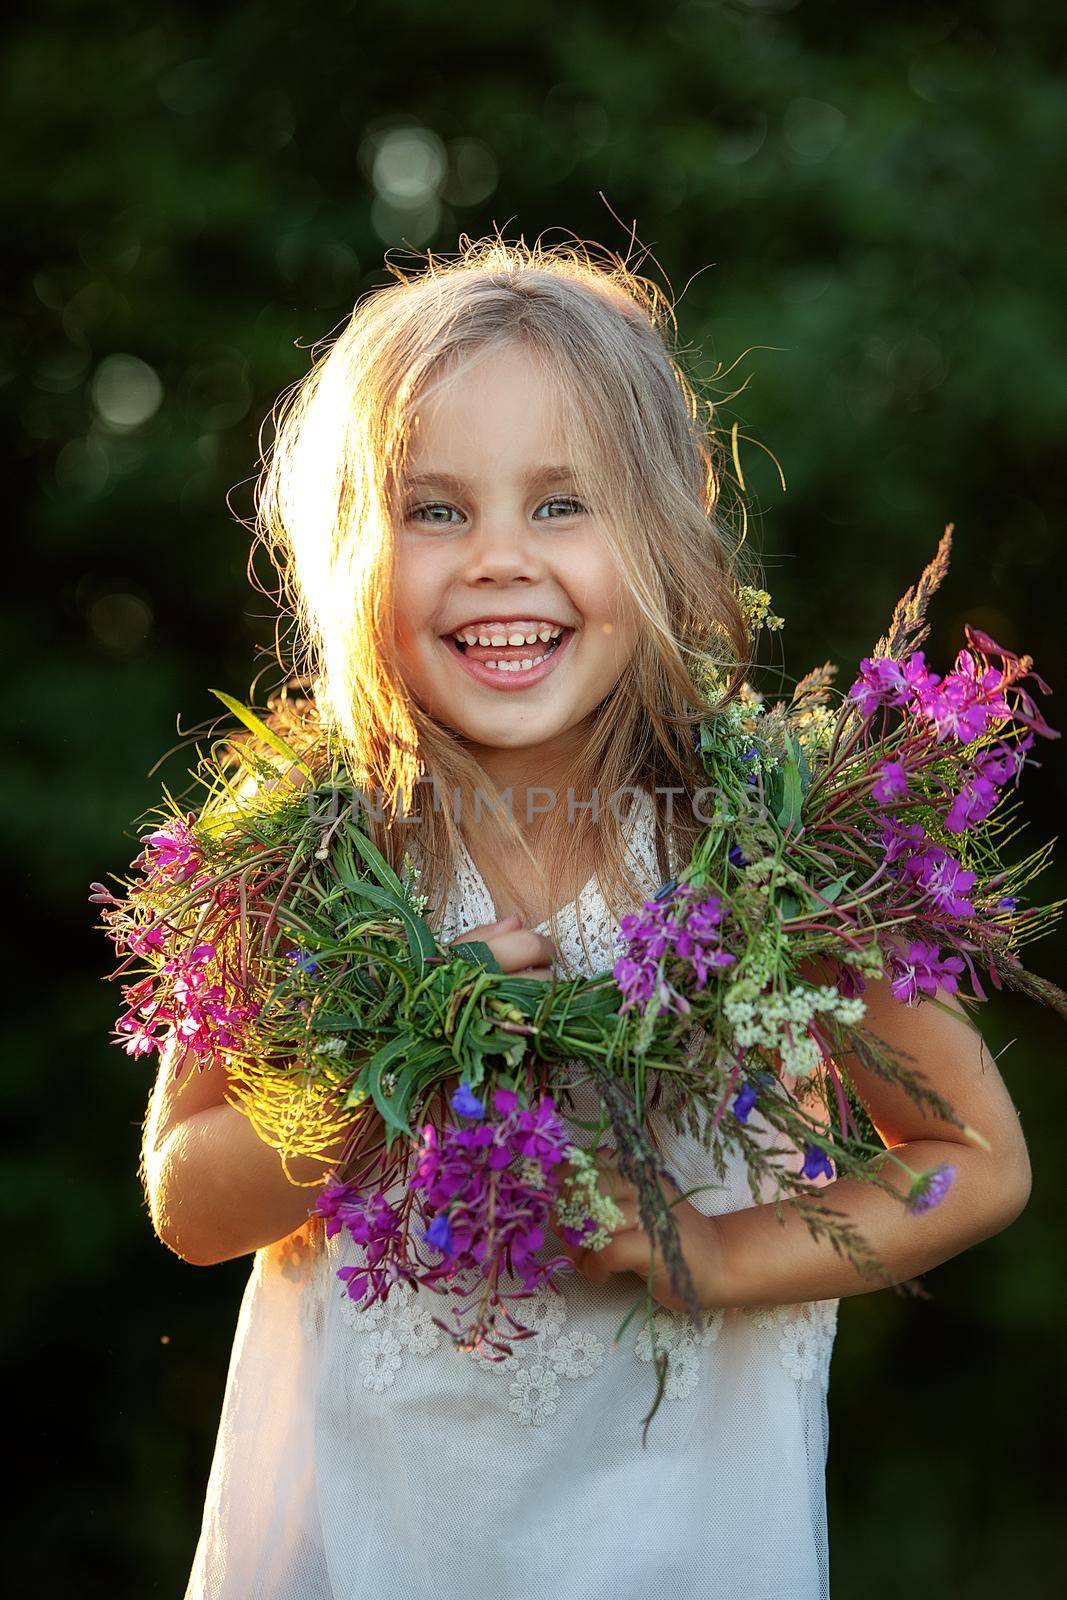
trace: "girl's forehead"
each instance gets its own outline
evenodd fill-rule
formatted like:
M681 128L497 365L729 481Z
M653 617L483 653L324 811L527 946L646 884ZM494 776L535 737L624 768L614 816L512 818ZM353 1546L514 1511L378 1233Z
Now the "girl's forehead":
M582 428L566 395L566 374L551 373L541 361L517 349L488 352L431 381L411 402L405 432L409 474L432 467L462 474L462 462L484 462L487 454L504 466L520 466L531 475L547 466L573 467L581 458Z

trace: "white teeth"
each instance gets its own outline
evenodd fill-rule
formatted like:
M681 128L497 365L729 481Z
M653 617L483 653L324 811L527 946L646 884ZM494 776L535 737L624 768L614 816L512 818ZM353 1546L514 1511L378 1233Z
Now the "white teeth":
M489 661L482 664L492 670L507 672L514 672L528 670L546 659L546 654L533 658L525 658L520 661L503 661L499 662Z
M453 637L465 643L486 646L517 646L523 644L534 644L539 641L543 643L560 636L564 630L557 625L546 625L528 631L514 631L509 634L502 628L495 628L491 626L486 630L467 630L456 633Z

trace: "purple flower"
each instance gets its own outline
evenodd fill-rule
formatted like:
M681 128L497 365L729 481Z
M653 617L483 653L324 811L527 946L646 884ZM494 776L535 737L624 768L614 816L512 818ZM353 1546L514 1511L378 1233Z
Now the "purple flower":
M326 1218L326 1234L331 1238L345 1226L355 1243L363 1249L365 1259L361 1264L339 1268L336 1275L345 1283L349 1297L355 1301L367 1300L368 1305L385 1299L393 1283L410 1278L413 1273L406 1257L402 1220L398 1212L387 1202L381 1188L369 1196L358 1192L352 1185L330 1181L321 1189L316 1202L316 1213Z
M906 958L895 952L890 955L890 963L893 974L891 989L894 997L910 1006L916 1003L920 994L935 996L939 985L952 992L958 988L958 974L964 970L965 963L958 955L942 959L937 945L923 941L911 942Z
M945 819L946 831L959 835L984 820L994 809L1000 796L993 782L985 776L976 776L955 796Z
M1028 730L1012 747L1002 742L991 748L980 751L974 758L974 767L977 775L1000 787L1018 778L1025 763L1025 754L1034 744L1034 734Z
M822 1175L832 1179L834 1175L833 1165L826 1153L819 1146L809 1143L806 1147L805 1159L801 1171L802 1177L812 1180Z
M425 1205L436 1214L424 1237L446 1253L446 1261L424 1273L420 1280L433 1287L439 1279L473 1278L477 1284L505 1269L518 1275L525 1291L548 1281L552 1265L535 1258L545 1239L550 1211L560 1189L560 1168L570 1148L570 1139L550 1097L544 1094L535 1105L521 1106L517 1092L499 1088L492 1097L496 1118L471 1127L425 1125L420 1153L408 1186L421 1192Z
M917 859L918 865L915 878L937 910L952 917L972 916L976 913L969 894L977 880L977 874L963 868L961 863L939 847L933 847Z
M739 1090L732 1107L733 1113L738 1122L745 1124L758 1099L758 1091L753 1083L745 1082Z
M454 1254L454 1247L448 1213L441 1211L432 1220L424 1235L425 1241L446 1255Z
M888 657L862 658L860 665L860 676L853 684L848 692L849 698L856 700L863 715L868 716L881 705L902 706L907 702L910 692L900 663Z
M872 787L872 797L880 803L896 803L904 800L907 796L907 770L902 762L882 761L878 769L879 774Z
M840 963L835 976L835 984L840 994L846 998L853 998L862 994L866 986L865 981L859 973L852 967L845 963Z
M621 1011L658 1002L658 1016L672 1010L684 1016L691 1007L682 987L703 988L710 973L732 964L737 957L721 948L721 926L729 910L723 901L690 883L675 887L669 897L644 901L642 912L625 915L619 923L621 950L613 966L613 977L623 997Z
M885 860L887 867L899 861L907 862L930 841L921 824L917 822L904 826L895 815L883 820L880 829L880 838L885 854Z
M469 1085L465 1082L460 1084L452 1096L450 1102L451 1108L459 1115L467 1118L480 1119L485 1116L485 1106L474 1094Z
M994 668L981 665L980 659L967 650L958 652L953 672L933 692L923 697L919 710L934 728L936 738L939 742L951 737L966 745L986 732L990 722L1005 719L1011 715L1011 710L1002 694L1006 674Z
M144 848L133 864L140 867L148 880L168 880L173 883L184 882L191 878L200 867L201 861L198 843L190 828L195 819L195 813L190 812L187 819L176 817L169 820L163 827L144 836L142 840Z
M298 948L288 952L287 959L294 967L310 977L314 977L318 971L318 964L309 953Z
M913 1215L925 1212L940 1204L952 1185L957 1170L954 1166L943 1163L918 1176L912 1184L906 1204L906 1209Z

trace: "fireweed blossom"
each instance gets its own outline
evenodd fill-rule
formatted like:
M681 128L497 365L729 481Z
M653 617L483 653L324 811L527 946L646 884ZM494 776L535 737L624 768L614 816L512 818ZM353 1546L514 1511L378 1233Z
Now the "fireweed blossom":
M878 775L872 786L872 797L880 803L898 803L907 797L907 770L902 762L882 761L877 768Z
M912 1007L917 1003L921 995L935 996L940 985L952 993L958 988L958 975L963 972L966 963L958 956L941 957L937 944L922 941L913 941L905 956L895 952L888 957L892 974L891 989L894 997Z
M538 1259L556 1205L561 1237L574 1246L597 1247L623 1219L612 1201L596 1192L596 1167L588 1153L575 1149L551 1097L543 1094L535 1105L523 1106L516 1091L498 1088L492 1095L493 1116L465 1082L451 1095L450 1108L473 1126L425 1124L417 1148L417 1159L407 1185L427 1221L417 1235L442 1260L429 1264L408 1260L401 1210L387 1202L381 1190L369 1198L345 1183L331 1182L320 1194L316 1207L331 1238L345 1226L367 1259L338 1271L352 1300L384 1300L392 1283L404 1280L432 1288L454 1283L458 1297L508 1271L520 1279L522 1296L551 1283L551 1276L568 1258ZM564 1181L561 1169L566 1161L574 1167L576 1182ZM474 1336L484 1335L488 1328L481 1324Z
M192 878L201 866L200 850L190 828L195 821L195 813L190 813L186 819L178 817L171 820L162 828L145 835L142 841L144 848L132 865L142 868L146 878L182 882Z
M880 838L887 870L905 885L918 888L934 909L950 917L974 916L975 910L970 894L977 881L977 875L966 868L942 846L932 842L920 823L904 825L897 816L890 816L882 822Z
M613 977L623 997L620 1013L659 1000L658 1016L674 1011L684 1016L690 1008L681 986L702 991L710 974L735 964L736 956L721 947L722 925L730 910L718 896L705 894L691 883L675 887L664 900L644 900L642 911L624 916L619 923L621 953L613 967ZM669 961L672 969L670 978L665 970Z

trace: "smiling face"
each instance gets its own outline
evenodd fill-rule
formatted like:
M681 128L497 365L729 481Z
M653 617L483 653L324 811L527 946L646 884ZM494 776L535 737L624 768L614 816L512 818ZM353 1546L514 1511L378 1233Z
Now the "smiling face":
M488 353L419 405L414 417L396 547L395 591L397 642L405 684L425 710L484 752L522 752L526 772L533 754L550 766L618 681L637 644L637 615L619 578L603 528L573 477L550 382L526 350L513 346Z

